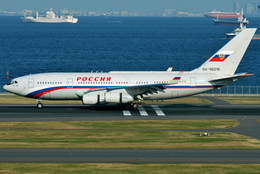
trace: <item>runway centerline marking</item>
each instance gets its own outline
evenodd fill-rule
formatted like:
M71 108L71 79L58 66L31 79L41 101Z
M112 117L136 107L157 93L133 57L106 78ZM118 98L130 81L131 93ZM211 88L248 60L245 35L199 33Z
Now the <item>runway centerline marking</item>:
M131 114L129 110L123 110L124 117L125 116L131 116Z
M159 105L151 105L151 106L155 111L158 116L165 116L164 112L157 106Z
M139 111L141 116L148 116L148 114L143 107L144 106L139 105L138 108Z

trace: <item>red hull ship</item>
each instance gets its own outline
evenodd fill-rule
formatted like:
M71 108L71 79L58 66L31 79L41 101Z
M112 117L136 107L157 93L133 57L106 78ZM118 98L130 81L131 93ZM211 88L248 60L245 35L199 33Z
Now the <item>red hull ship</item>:
M209 12L204 14L205 17L214 18L238 18L244 16L240 13L234 12L222 12L214 10L215 11Z

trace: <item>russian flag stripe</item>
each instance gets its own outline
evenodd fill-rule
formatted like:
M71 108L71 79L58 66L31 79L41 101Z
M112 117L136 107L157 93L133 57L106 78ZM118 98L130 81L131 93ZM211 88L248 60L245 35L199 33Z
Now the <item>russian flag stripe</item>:
M182 78L180 77L174 77L173 80L180 80Z

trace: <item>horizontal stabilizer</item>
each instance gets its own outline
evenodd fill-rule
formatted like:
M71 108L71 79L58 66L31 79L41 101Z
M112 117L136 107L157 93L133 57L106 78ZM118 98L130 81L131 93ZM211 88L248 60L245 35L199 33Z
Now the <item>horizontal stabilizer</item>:
M225 85L231 82L235 81L240 78L250 76L254 74L238 73L240 74L236 74L232 76L223 77L219 78L216 78L209 80L209 82L214 83L218 85Z

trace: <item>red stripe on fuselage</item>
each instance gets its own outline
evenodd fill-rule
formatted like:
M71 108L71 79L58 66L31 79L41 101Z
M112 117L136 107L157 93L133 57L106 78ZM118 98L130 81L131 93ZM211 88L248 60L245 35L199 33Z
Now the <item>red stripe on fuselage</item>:
M91 89L106 88L104 87L62 87L58 88L54 88L47 90L46 90L42 92L36 93L38 94L33 95L34 98L38 98L48 93L59 90L66 89Z

